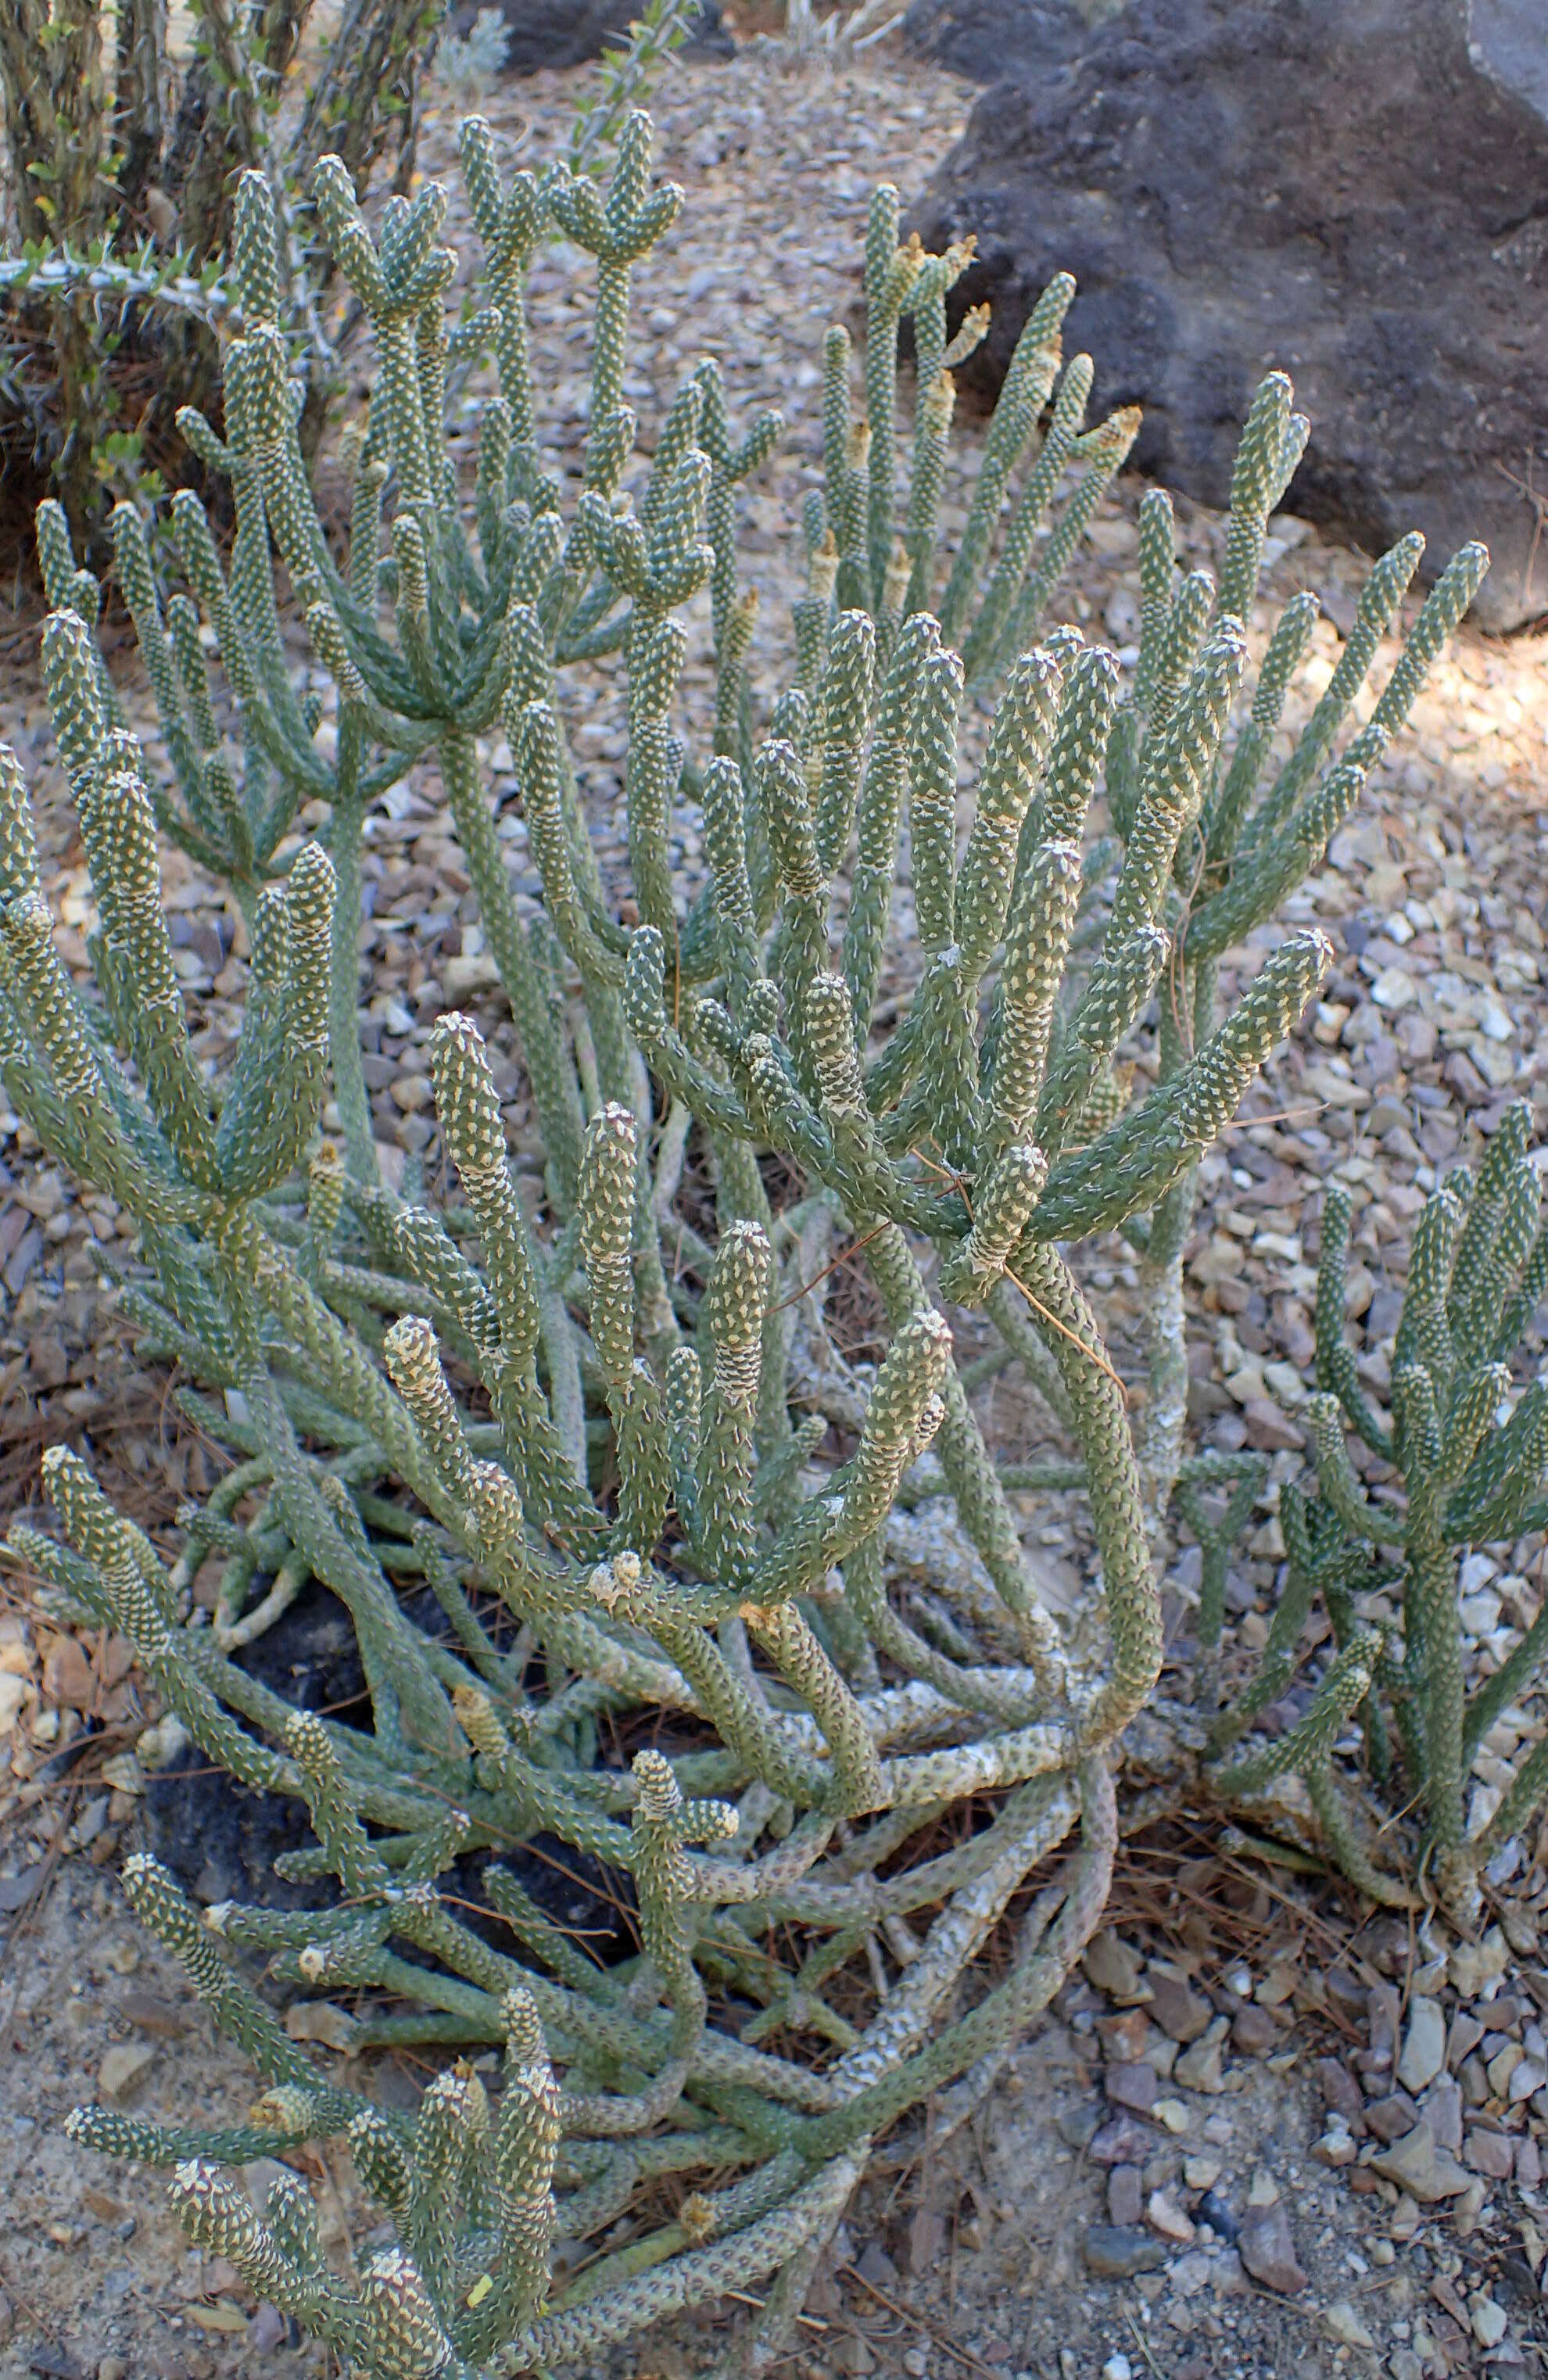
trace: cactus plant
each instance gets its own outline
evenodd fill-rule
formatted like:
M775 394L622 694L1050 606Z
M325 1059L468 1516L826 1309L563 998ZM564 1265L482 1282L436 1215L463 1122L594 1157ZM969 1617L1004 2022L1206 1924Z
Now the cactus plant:
M1507 1109L1474 1179L1455 1168L1432 1192L1415 1225L1385 1415L1368 1398L1344 1330L1350 1211L1348 1191L1336 1182L1324 1197L1316 1315L1316 1392L1308 1407L1317 1492L1286 1485L1279 1503L1288 1572L1257 1676L1214 1726L1210 1783L1219 1795L1240 1799L1292 1775L1303 1780L1327 1852L1372 1899L1405 1904L1412 1893L1373 1852L1370 1830L1335 1769L1331 1754L1345 1722L1361 1711L1371 1781L1417 1813L1438 1897L1457 1923L1471 1926L1480 1910L1479 1872L1528 1823L1548 1791L1548 1753L1541 1743L1524 1754L1491 1810L1470 1825L1464 1804L1467 1776L1485 1736L1538 1673L1548 1623L1541 1615L1469 1696L1465 1683L1458 1574L1473 1547L1534 1535L1548 1523L1548 1390L1514 1381L1510 1366L1548 1285L1548 1245L1539 1175L1528 1160L1532 1111L1524 1100ZM1288 1682L1305 1619L1320 1597L1337 1648L1301 1721L1258 1751L1241 1751L1241 1738ZM1360 1608L1363 1597L1397 1597L1397 1614L1373 1620ZM1368 1452L1363 1481L1349 1455L1350 1431Z
M735 582L735 491L779 433L774 416L734 436L713 364L690 374L631 493L635 421L621 399L632 267L676 215L635 115L605 187L563 168L502 180L487 126L461 140L490 302L447 335L441 191L390 202L374 237L337 160L318 170L318 213L375 336L380 378L358 431L349 555L339 563L312 508L275 310L280 266L265 184L245 177L235 213L245 334L227 350L225 436L187 413L184 432L236 498L229 565L191 493L172 509L192 595L163 604L138 515L115 516L118 575L156 698L169 776L127 730L92 632L100 592L44 507L45 683L95 886L94 999L63 973L42 898L20 770L0 763L0 1071L42 1142L135 1217L141 1257L123 1293L146 1339L205 1384L183 1401L239 1459L168 1565L64 1451L46 1463L65 1542L18 1527L9 1541L65 1602L123 1632L193 1740L244 1783L304 1802L315 1839L282 1864L341 1885L332 1911L193 1910L153 1863L130 1865L128 1892L270 2087L252 2126L209 2137L83 2110L80 2139L178 2170L173 2196L189 2228L365 2372L520 2372L587 2353L671 2308L779 2273L744 2358L761 2370L778 2350L875 2132L947 2084L970 2105L1064 1976L1101 1914L1117 1833L1110 1754L1160 1668L1159 1597L1126 1397L1064 1245L1145 1218L1162 1265L1179 1188L1323 976L1324 939L1292 933L1223 1023L1195 988L1191 1044L1164 1024L1160 1078L1126 1104L1112 1061L1200 924L1199 973L1319 849L1357 793L1361 761L1324 770L1348 683L1251 811L1277 697L1225 753L1263 525L1296 438L1281 382L1255 407L1224 585L1172 589L1164 516L1146 513L1147 630L1135 702L1120 709L1116 658L1063 626L1036 642L1060 570L1135 431L1132 414L1082 430L1089 361L1059 362L1068 279L1053 284L1024 332L952 566L937 558L952 370L983 322L946 339L945 293L966 259L898 245L896 193L878 193L866 241L866 419L853 417L845 334L827 344L824 495L810 505L792 681L761 733L747 686L752 609ZM523 1203L481 1034L456 1013L435 1028L432 1084L457 1200L439 1211L381 1181L361 1072L356 984L361 830L369 806L433 753L519 1035L547 1160L542 1211ZM945 1299L990 1315L1070 1433L1089 1505L1107 1628L1068 1641L1041 1602L929 1279ZM374 1995L356 2041L506 2045L501 2103L454 2067L410 2125L334 2087L236 1974L253 1950L291 1990L344 1985ZM252 980L241 1046L217 1089L191 1054L158 893L158 832L230 880L249 921ZM548 224L596 261L596 325L585 482L568 520L539 454L523 282ZM259 2218L212 2163L341 2132L398 2237L350 2290L320 2267L304 2203L285 2186ZM631 922L606 899L569 758L556 674L616 653L627 718ZM230 1656L310 1575L348 1609L370 1721L299 1713ZM642 1948L611 1972L580 1954L499 1860L540 1829L631 1879ZM848 1229L885 1303L891 1342L872 1381L847 1373L822 1330L821 1256ZM730 2175L545 2304L549 2237L589 2238L661 2173ZM545 901L525 919L507 875L478 749L503 725ZM467 533L441 408L448 360L495 356ZM998 1984L958 2005L963 1973L1027 1876L1079 1830ZM717 700L696 763L680 734L685 603L708 589ZM905 831L921 970L889 1037L873 1035ZM333 742L286 674L273 554L338 694ZM1435 590L1384 701L1390 726L1477 572L1469 554ZM961 852L956 814L967 678L1002 683ZM671 873L667 827L681 785L701 801L709 880L689 900ZM896 489L896 332L910 313L920 370L906 508ZM455 1915L436 1880L470 1852L509 1939L500 1949ZM888 1564L904 1521L938 1590L918 1626L892 1599ZM715 1182L714 1242L676 1204L690 1132ZM188 1587L211 1552L227 1562L213 1626L187 1624ZM234 757L208 680L200 614L218 645L241 733ZM603 1751L603 1716L641 1715L657 1740L624 1764ZM777 1216L757 1158L772 1150L804 1185ZM435 1597L444 1630L416 1626L393 1589L413 1579ZM852 1430L845 1461L817 1463L829 1411ZM1103 768L1117 839L1086 840ZM936 1820L971 1803L982 1818L941 1848ZM316 1137L331 1060L339 1141ZM312 798L327 806L326 844L296 826Z
M212 404L217 384L214 325L225 304L222 273L231 237L236 166L261 169L281 211L286 318L307 381L310 418L319 422L336 365L301 223L308 176L323 151L340 149L361 187L390 142L401 188L414 177L420 72L434 54L444 0L350 0L313 63L297 122L278 126L284 90L309 31L312 0L235 12L219 0L194 0L194 38L175 107L163 0L131 0L111 10L87 0L61 14L41 0L19 0L0 18L0 99L10 169L5 195L20 250L0 261L0 324L25 332L8 349L0 432L7 470L59 492L79 532L95 537L125 466L168 460L176 396ZM144 363L154 366L154 400L125 400Z

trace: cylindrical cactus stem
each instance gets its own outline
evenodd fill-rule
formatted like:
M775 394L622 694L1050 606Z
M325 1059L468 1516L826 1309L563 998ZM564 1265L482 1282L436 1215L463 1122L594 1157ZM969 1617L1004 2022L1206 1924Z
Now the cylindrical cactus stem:
M1004 1148L1027 1137L1034 1128L1047 1066L1056 1000L1062 981L1081 892L1082 871L1078 847L1065 842L1042 844L1016 884L1008 929L999 997L998 1027L988 1089L988 1135L994 1144Z
M200 2158L179 2165L167 2192L172 2209L195 2242L236 2267L253 2292L281 2311L304 2320L316 2328L321 2288L317 2279L298 2271L254 2209L245 2191Z
M747 993L761 973L756 934L756 921L748 870L742 772L732 759L718 756L706 768L702 795L706 848L713 881L720 955L726 983L727 1003L733 1017L740 1022Z
M889 659L877 698L875 726L860 798L857 844L843 953L843 971L850 991L858 1048L862 1053L878 984L897 860L898 832L908 773L911 725L926 661L938 643L939 627L928 614L915 613L903 624Z
M855 1031L848 988L842 977L824 970L812 978L806 991L806 1032L824 1120L839 1137L845 1134L870 1144L870 1118L855 1039Z
M516 2323L527 2323L544 2309L549 2294L550 2249L556 2221L551 2182L561 2131L561 2094L550 2065L532 1995L518 1985L506 1994L500 2010L506 2031L505 2087L493 2142L493 2161L498 2197L499 2222Z
M540 1311L526 1223L506 1161L504 1124L481 1034L470 1019L453 1011L440 1018L431 1045L431 1074L445 1145L477 1218L500 1323L503 1355L519 1373L533 1362L540 1334Z
M1013 1144L998 1156L977 1185L973 1222L967 1236L943 1261L939 1279L942 1295L966 1306L981 1305L1005 1271L1008 1261L1019 1243L1047 1176L1047 1161L1042 1151L1028 1144Z
M381 2374L381 2380L435 2380L454 2362L454 2350L435 2303L415 2262L402 2248L381 2251L367 2261L360 2274L358 2324L362 2346L370 2368Z
M876 670L876 629L867 612L841 612L829 631L827 665L817 691L817 712L821 722L822 772L815 820L818 863L824 876L831 877L845 856L859 795L865 745L870 721Z
M1212 1791L1223 1797L1258 1793L1276 1779L1324 1763L1347 1721L1370 1689L1382 1640L1378 1630L1364 1630L1335 1657L1317 1689L1305 1718L1260 1753L1211 1774Z
M590 1289L592 1338L610 1393L626 1397L632 1378L635 1350L635 1311L632 1254L637 1163L638 1131L631 1111L611 1103L594 1116L587 1133L577 1199L580 1255Z
M705 1317L713 1367L700 1419L695 1500L701 1556L713 1573L730 1584L746 1576L756 1542L751 1488L755 1461L755 1428L763 1357L763 1327L773 1258L767 1233L756 1221L732 1222L721 1240L705 1301Z
M690 1541L698 1534L698 1467L700 1459L703 1378L698 1357L692 1348L680 1345L668 1359L665 1399L669 1444L674 1484L674 1500L680 1522Z
M313 1827L345 1892L367 1902L388 1887L391 1874L371 1846L357 1814L357 1795L352 1791L322 1721L312 1711L295 1711L285 1731L285 1745L302 1771Z
M1010 900L1021 828L1041 775L1054 737L1062 682L1060 666L1049 650L1040 650L1023 656L1013 667L998 706L978 791L975 811L954 895L954 937L963 951L965 981L974 985L1001 937Z
M939 648L925 658L909 730L908 748L911 792L909 817L915 909L922 948L927 961L945 952L953 941L956 857L957 729L963 686L961 660L949 649Z
M693 1875L684 1846L695 1843L717 1844L734 1837L738 1824L736 1810L727 1803L710 1801L685 1802L666 1759L658 1752L647 1750L635 1754L632 1767L637 1793L630 1825L635 1850L634 1871L645 1951L673 2009L673 2060L683 2060L701 2030L707 2004L705 1989L693 1961L683 1909L693 1893Z

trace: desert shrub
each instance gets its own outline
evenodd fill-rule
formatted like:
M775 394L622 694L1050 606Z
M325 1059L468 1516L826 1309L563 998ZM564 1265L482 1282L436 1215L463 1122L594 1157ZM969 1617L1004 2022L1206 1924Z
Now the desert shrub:
M1463 1564L1479 1546L1535 1536L1548 1524L1548 1387L1513 1378L1526 1331L1548 1290L1548 1245L1539 1173L1528 1160L1532 1111L1524 1100L1507 1109L1474 1181L1465 1167L1452 1170L1428 1198L1415 1227L1385 1415L1367 1394L1344 1330L1350 1209L1347 1190L1335 1184L1324 1198L1316 1317L1316 1394L1308 1409L1315 1462L1315 1493L1288 1484L1279 1503L1288 1571L1257 1674L1214 1722L1207 1775L1215 1793L1245 1803L1293 1778L1304 1786L1325 1848L1363 1892L1379 1901L1414 1906L1416 1882L1395 1875L1391 1852L1407 1816L1447 1912L1469 1928L1481 1911L1480 1871L1530 1823L1548 1791L1548 1749L1541 1742L1522 1753L1507 1780L1475 1815L1466 1809L1468 1774L1488 1733L1540 1676L1548 1621L1540 1611L1510 1651L1468 1687L1461 1605ZM1290 1681L1314 1604L1327 1615L1335 1650L1302 1719L1255 1750L1242 1740ZM1364 1779L1334 1759L1347 1723L1361 1718ZM1350 1459L1350 1433L1369 1454L1362 1480Z
M171 1565L104 1500L84 1464L51 1455L64 1542L12 1531L58 1603L127 1633L170 1707L215 1760L252 1786L304 1803L313 1835L284 1873L337 1877L330 1910L227 1906L200 1916L152 1861L131 1862L126 1887L268 2086L252 2123L203 2134L83 2109L78 2138L177 2171L173 2195L190 2230L365 2371L520 2371L592 2353L659 2314L777 2275L744 2361L760 2369L779 2349L874 2136L931 2092L955 2122L989 2085L1098 1923L1117 1832L1111 1756L1163 1650L1152 1539L1183 1460L1156 1365L1161 1447L1142 1475L1126 1398L1069 1252L1119 1227L1171 1279L1174 1200L1320 979L1328 947L1289 933L1228 1016L1214 1015L1214 960L1310 868L1357 796L1482 566L1470 548L1444 577L1348 755L1335 738L1412 565L1408 543L1374 572L1345 665L1282 767L1268 766L1311 609L1299 601L1269 644L1248 718L1227 737L1247 660L1242 617L1302 432L1280 377L1254 402L1233 492L1226 572L1177 580L1162 498L1143 515L1145 632L1131 691L1114 655L1046 625L1060 575L1136 427L1131 413L1084 427L1090 359L1060 356L1061 275L1029 319L985 444L962 541L939 552L954 371L984 321L948 339L946 298L966 252L898 244L898 200L879 191L868 225L864 415L841 330L828 340L824 487L804 519L805 588L785 689L766 720L749 690L754 610L736 574L737 492L780 435L774 414L739 433L712 362L688 373L637 475L623 393L633 264L673 222L680 194L652 183L647 121L629 118L605 184L557 166L504 177L487 126L463 128L463 165L483 251L485 304L448 332L443 192L393 200L379 241L342 164L317 171L316 200L333 256L367 314L379 375L353 436L355 507L338 560L313 508L281 323L284 240L266 180L242 182L234 230L244 335L226 349L224 436L186 411L192 447L232 485L236 533L228 566L198 497L180 493L171 529L192 593L163 600L140 512L114 519L118 579L135 622L162 724L165 771L126 728L94 638L96 580L78 566L56 509L43 508L44 675L101 923L89 996L66 977L41 898L24 786L0 768L0 1054L7 1095L47 1148L133 1214L140 1245L124 1296L151 1354L175 1356L204 1385L185 1398L236 1463ZM444 1015L431 1048L450 1191L439 1208L381 1178L362 1074L357 1009L362 826L422 757L435 756L501 985L510 998L542 1144L543 1184L514 1174L483 1038ZM1016 1485L1083 1488L1101 1585L1072 1633L1041 1605L937 1297L989 1317L1067 1433L1073 1457ZM466 2065L451 2069L411 2122L336 2087L239 1977L248 1951L287 1989L367 1994L355 2046L504 2043L498 2106ZM250 921L251 978L243 1039L219 1082L194 1062L158 882L158 833L230 881ZM523 285L550 226L597 267L591 398L582 486L568 503L540 448ZM308 2200L284 2182L255 2214L215 2168L308 2137L345 2134L399 2242L345 2285L321 2265ZM314 1576L353 1624L369 1722L294 1709L231 1657ZM564 675L607 664L626 723L630 901L610 903L564 733ZM536 1831L628 1880L640 1951L593 1963L501 1863ZM865 1257L889 1342L874 1370L848 1365L825 1319L830 1257L842 1239ZM657 2176L694 2178L676 2214L550 2296L550 2252L648 2204ZM482 740L504 728L542 907L524 915L497 832ZM275 591L276 557L336 693L333 734L292 687ZM447 370L493 353L471 492L445 435ZM716 661L713 714L691 722L685 611L702 594ZM438 1890L454 1860L477 1852L499 1948ZM877 1029L905 837L912 912L890 1029ZM1001 1978L980 1992L968 1965L1039 1868ZM897 334L906 313L918 363L907 490L900 487ZM675 807L698 805L709 867L696 891L673 873ZM187 1613L193 1575L212 1552L227 1566L213 1626ZM224 730L200 630L218 647L241 748ZM998 690L980 752L968 735L967 687ZM303 804L324 806L326 832L299 832Z
M320 306L319 260L309 257L305 188L324 151L340 152L361 191L385 150L393 151L395 186L406 188L413 171L418 76L434 45L444 0L347 0L293 121L280 122L282 92L312 17L312 0L261 6L198 0L195 50L173 103L163 0L126 0L110 11L94 0L23 0L0 16L0 80L17 247L0 266L0 448L21 486L54 485L79 535L94 533L113 496L131 485L151 493L174 453L173 416L181 401L212 407L219 396L217 329L229 298L224 276L237 176L245 167L266 175L283 226L277 252L294 368L304 380L312 428L320 415L333 359Z

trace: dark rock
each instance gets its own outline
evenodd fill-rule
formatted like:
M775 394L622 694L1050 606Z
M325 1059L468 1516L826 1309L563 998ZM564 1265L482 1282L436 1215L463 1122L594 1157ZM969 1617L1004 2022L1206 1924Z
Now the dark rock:
M1102 2124L1102 2111L1095 2101L1085 2101L1059 2115L1056 2123L1060 2137L1069 2147L1078 2150L1086 2148Z
M1423 2117L1438 2144L1454 2154L1460 2152L1462 2142L1463 2102L1459 2085L1448 2077L1432 2085L1423 2101Z
M1131 2164L1113 2167L1108 2176L1107 2206L1110 2223L1117 2228L1134 2228L1142 2225L1144 2206L1144 2192L1140 2169Z
M1418 2108L1407 2093L1397 2090L1386 2096L1373 2100L1365 2108L1366 2121L1371 2131L1382 2141L1390 2143L1412 2130L1418 2119Z
M261 2304L248 2330L247 2343L251 2351L261 2356L267 2356L286 2341L286 2319L269 2304Z
M894 2261L879 2242L873 2240L866 2244L856 2261L854 2269L861 2278L877 2286L896 2289L901 2286L901 2277Z
M1327 1997L1348 2015L1364 2017L1369 1998L1369 1987L1361 1982L1345 1968L1336 1964L1327 1969L1324 1979Z
M1230 2245L1235 2245L1240 2238L1240 2222L1227 2201L1213 2188L1203 2194L1193 2210L1196 2219L1208 2224L1217 2236Z
M631 22L642 13L635 0L496 0L510 37L503 72L526 75L546 67L570 67L598 57L607 48L626 46ZM734 45L722 22L719 0L699 0L698 13L682 54L693 56L727 58L734 55ZM462 0L451 14L454 30L465 35L488 0Z
M1082 2252L1087 2269L1098 2278L1124 2279L1159 2267L1167 2261L1161 2243L1143 2229L1126 2226L1097 2225L1089 2228L1083 2236Z
M1281 2201L1269 2205L1249 2206L1241 2219L1237 2249L1247 2273L1266 2288L1283 2294L1294 2293L1307 2285L1307 2277L1298 2262L1287 2211Z
M1442 1082L1466 1107L1478 1107L1487 1103L1491 1096L1489 1086L1465 1051L1453 1050L1447 1056L1442 1070Z
M1141 2114L1149 2114L1160 2094L1156 2070L1146 2063L1108 2064L1105 2073L1105 2085L1108 2102Z
M975 105L965 134L911 218L932 249L974 231L979 255L952 297L956 308L993 300L991 332L961 377L986 395L997 388L1029 309L1056 270L1069 269L1080 284L1064 345L1095 358L1094 411L1143 407L1135 466L1210 505L1225 504L1240 422L1265 368L1287 370L1312 432L1287 505L1376 552L1414 527L1425 533L1432 574L1467 538L1483 537L1495 557L1476 609L1484 625L1505 630L1548 608L1548 550L1538 552L1537 494L1548 492L1548 55L1533 0L1136 0L1088 30L1050 0L920 0L913 29L947 63L999 77Z
M1211 2095L1219 2095L1225 2087L1223 2064L1227 2022L1224 2017L1213 2019L1209 2032L1178 2058L1173 2071L1173 2080L1183 2087Z
M1147 1971L1146 1979L1154 1994L1148 2013L1163 2033L1176 2042L1185 2045L1196 2040L1207 2029L1211 2013L1208 2002L1181 1979L1153 1967Z
M1094 2162L1109 2166L1128 2163L1143 2165L1155 2144L1155 2134L1130 2115L1122 2114L1101 2126L1090 2140L1087 2152Z
M1503 2180L1511 2178L1515 2163L1515 2143L1506 2136L1479 2130L1468 2134L1464 2160L1473 2171L1492 2180Z
M146 1845L198 1899L207 1903L231 1899L284 1910L328 1906L337 1898L337 1886L328 1877L299 1882L275 1874L274 1860L313 1841L304 1813L293 1798L248 1789L216 1767L196 1745L149 1779L140 1806ZM237 1667L301 1708L355 1713L365 1698L365 1681L353 1626L344 1607L314 1579L276 1623L237 1656ZM502 1851L499 1860L560 1926L578 1937L601 1964L613 1964L637 1952L631 1878L546 1833ZM490 1897L481 1878L493 1855L481 1852L460 1858L446 1873L441 1888L458 1897L464 1921L492 1944L508 1950L511 1937L502 1920L482 1914ZM427 1588L404 1597L405 1615L429 1632L443 1623L439 1605Z
M141 2033L166 2039L179 2039L186 2035L189 2026L184 2014L171 2004L150 1993L137 1990L126 1994L119 2004L119 2015Z
M1402 2189L1421 2204L1430 2204L1462 2192L1468 2186L1468 2176L1449 2152L1438 2147L1427 2127L1421 2124L1371 2162L1371 2170Z
M1073 0L913 0L903 19L906 46L971 79L992 84L1035 58L1046 72L1072 65L1089 36L1089 23Z
M1150 2022L1148 2009L1140 2005L1097 2020L1096 2031L1107 2059L1120 2063L1132 2063L1140 2058L1149 2035Z
M1371 2045L1369 2057L1359 2061L1368 2071L1391 2067L1397 2059L1401 2023L1401 1998L1394 1985L1384 1983L1372 1987L1367 2000Z
M1233 2020L1231 2033L1233 2046L1246 2055L1264 2056L1281 2046L1282 2038L1280 2029L1267 2010L1249 2002L1238 2010Z

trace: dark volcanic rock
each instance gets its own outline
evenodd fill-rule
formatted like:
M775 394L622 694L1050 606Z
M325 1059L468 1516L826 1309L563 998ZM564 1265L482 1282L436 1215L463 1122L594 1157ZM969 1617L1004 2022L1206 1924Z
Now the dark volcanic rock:
M906 46L959 74L990 84L1011 73L1022 78L1072 61L1090 39L1090 24L1072 0L913 0L903 19Z
M313 1841L304 1806L293 1799L240 1786L194 1745L175 1764L148 1779L142 1811L144 1845L203 1903L228 1899L280 1909L320 1908L336 1902L339 1888L331 1877L295 1883L274 1874L275 1858ZM481 1876L491 1857L516 1877L538 1904L604 1966L632 1956L638 1947L632 1878L551 1836L538 1834L494 1855L480 1851L457 1861L441 1880L441 1889L457 1900L462 1919L507 1953L513 1941L502 1923L490 1912ZM369 1706L353 1626L343 1605L315 1579L274 1625L237 1656L238 1667L294 1704L336 1717L343 1724L369 1724ZM432 1630L441 1615L428 1588L404 1597L405 1611L415 1623Z
M606 49L627 44L630 23L642 13L639 0L494 0L511 35L504 72L525 75L548 67L569 67L597 57ZM697 20L684 46L685 55L730 57L735 48L721 22L719 0L700 0ZM492 0L460 0L451 14L454 30L466 35L481 8Z
M1468 537L1485 538L1495 560L1476 608L1484 625L1508 628L1548 608L1548 540L1534 556L1538 493L1548 499L1548 48L1540 0L1139 0L1093 30L1056 0L922 0L910 16L916 41L961 70L1000 74L974 106L966 134L912 216L930 248L974 231L979 258L954 295L957 306L994 300L991 334L963 374L986 395L997 387L1028 309L1055 270L1070 269L1081 287L1066 328L1067 352L1088 349L1096 362L1095 409L1139 402L1145 419L1133 460L1171 486L1217 507L1226 502L1237 433L1257 381L1270 366L1289 371L1312 433L1288 506L1377 551L1414 526L1427 535L1432 575Z

